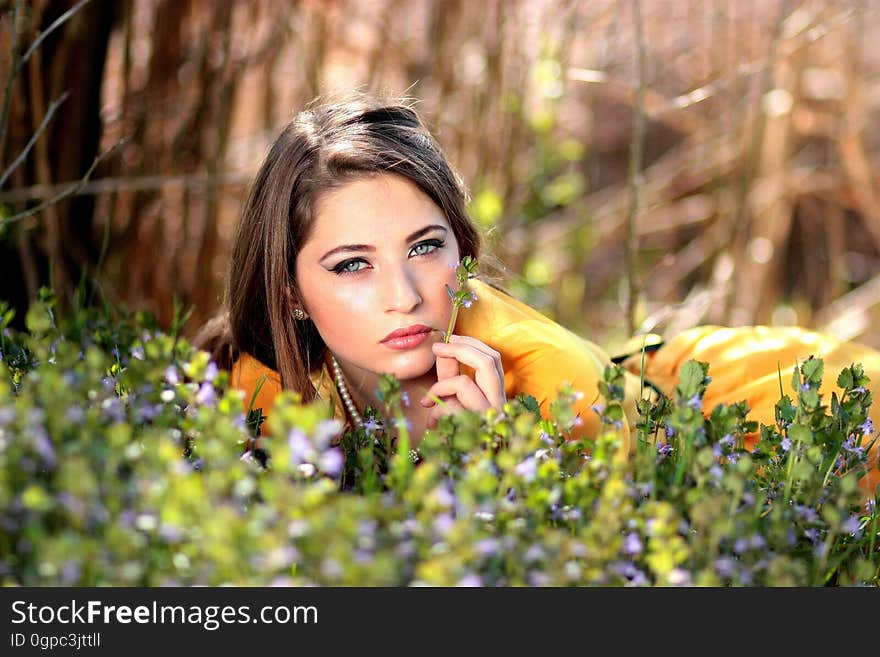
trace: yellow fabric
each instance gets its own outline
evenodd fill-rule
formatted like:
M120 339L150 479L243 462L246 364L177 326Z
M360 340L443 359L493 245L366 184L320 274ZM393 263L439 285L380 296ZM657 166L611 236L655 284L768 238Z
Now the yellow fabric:
M568 381L574 389L583 393L583 397L575 403L574 410L583 422L571 432L574 437L595 437L599 434L600 420L591 407L598 399L598 382L602 380L604 367L611 361L600 347L576 335L525 304L477 279L472 279L467 283L479 298L472 307L459 312L454 333L477 338L500 353L504 372L507 398L511 399L519 393L533 396L539 401L542 417L549 417L549 409L563 383ZM281 389L279 375L249 355L244 353L234 365L231 374L232 385L245 391L244 404L246 411L257 383L264 374L267 378L253 406L268 414L275 396ZM338 418L345 422L346 418L326 362L312 373L313 385L323 378L319 396L333 403ZM627 421L621 430L623 441L620 452L625 455L630 450L630 429ZM473 369L463 365L460 371L473 377ZM268 435L265 424L263 434Z
M701 326L686 331L665 342L657 351L645 355L645 377L670 397L678 382L680 368L690 359L708 362L711 381L705 394L703 408L707 417L717 404L730 404L743 400L747 401L751 409L748 418L767 425L775 424L774 408L780 397L780 371L784 393L795 399L790 383L794 366L805 361L811 354L824 360L823 383L819 391L825 403L830 404L832 390L841 393L836 384L837 376L843 368L855 363L863 365L867 376L871 379L870 388L875 397L880 390L880 352L855 342L844 342L832 336L795 327L772 327L760 326L728 328L715 326ZM871 473L860 482L868 492L873 491L880 478L877 466L878 450L876 444L870 455ZM627 359L623 366L635 375L639 374L642 356L639 352ZM872 405L869 414L875 426L880 427L880 401ZM759 437L757 432L747 437L746 446L752 450Z

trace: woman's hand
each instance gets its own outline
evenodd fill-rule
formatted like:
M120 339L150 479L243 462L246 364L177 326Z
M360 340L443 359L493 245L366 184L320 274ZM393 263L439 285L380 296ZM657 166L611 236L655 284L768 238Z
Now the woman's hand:
M504 375L500 353L473 337L452 335L449 343L439 342L431 346L437 358L436 365L438 380L420 401L423 407L433 407L427 423L427 429L435 428L441 416L468 410L482 412L493 407L500 410L506 402ZM459 364L469 365L475 372L475 380L466 375L460 374ZM438 397L442 404L437 404Z

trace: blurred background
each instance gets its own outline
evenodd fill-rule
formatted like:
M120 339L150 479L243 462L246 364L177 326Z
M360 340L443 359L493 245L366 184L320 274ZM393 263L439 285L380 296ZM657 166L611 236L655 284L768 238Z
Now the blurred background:
M501 285L559 322L615 352L635 330L672 334L699 323L799 325L822 329L880 348L880 123L880 3L875 0L511 0L299 0L163 0L19 1L0 3L0 75L4 96L0 148L0 296L18 308L17 324L41 285L52 285L66 304L85 275L90 298L153 312L167 328L177 300L194 311L183 333L191 337L219 305L230 241L249 182L279 129L314 96L355 89L411 96L470 189L472 214L486 234L487 266Z

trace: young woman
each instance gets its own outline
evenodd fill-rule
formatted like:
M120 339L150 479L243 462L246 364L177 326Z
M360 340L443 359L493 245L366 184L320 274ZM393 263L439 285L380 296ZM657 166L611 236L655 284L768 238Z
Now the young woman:
M477 277L466 282L475 302L460 311L449 342L441 340L453 311L446 287L458 288L455 267L465 255L480 260L480 236L466 212L466 194L459 179L415 111L406 105L362 99L306 109L282 130L256 177L235 235L222 313L204 328L195 343L211 352L218 364L231 370L232 384L243 390L246 406L262 380L254 406L270 415L273 397L283 388L298 392L306 402L318 398L331 402L347 428L361 424L366 405L382 408L376 396L378 375L391 372L399 379L409 405L403 408L414 444L444 414L500 408L517 393L535 396L545 417L564 381L580 392L573 435L596 436L600 420L590 407L598 398L597 385L609 360L603 351ZM629 427L623 424L621 454L629 450Z
M574 436L595 437L601 421L592 409L608 356L596 345L577 336L476 276L466 283L476 300L459 314L449 343L441 341L453 311L446 287L457 288L455 266L465 255L480 260L480 236L467 214L464 187L415 111L410 106L362 98L305 110L282 130L257 174L235 235L222 312L196 337L196 344L210 351L219 365L231 370L233 385L243 390L246 407L259 387L254 407L270 415L273 399L282 388L297 391L305 402L319 398L331 402L345 429L362 424L365 406L381 407L376 395L379 374L394 373L410 403L404 410L414 445L442 414L498 408L518 393L535 396L545 417L563 382L580 392ZM781 368L784 383L790 382L793 365L812 354L826 359L826 402L840 368L860 361L875 385L880 379L880 352L799 329L700 327L675 338L647 358L646 379L669 395L677 384L679 367L691 358L709 362L711 382L702 407L708 415L716 404L748 400L752 418L772 425ZM640 356L628 359L626 421L621 428L621 455L630 449L630 426L638 393ZM880 481L873 449L873 472L862 485L870 490ZM871 409L875 422L880 422L880 405Z

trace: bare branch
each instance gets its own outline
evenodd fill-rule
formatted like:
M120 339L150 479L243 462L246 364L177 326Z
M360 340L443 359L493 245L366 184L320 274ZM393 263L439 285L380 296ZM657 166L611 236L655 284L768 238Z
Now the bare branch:
M10 73L6 85L2 109L0 112L0 147L2 147L5 135L7 122L8 112L14 80L20 67L18 53L17 22L21 9L22 0L18 0L14 6L12 12L11 37L12 43Z
M625 228L625 256L628 293L627 308L627 325L630 336L634 333L636 326L636 311L639 288L637 277L637 241L636 226L639 210L639 184L641 176L643 153L644 125L645 47L642 25L642 18L640 0L632 0L632 6L636 36L637 58L637 83L635 91L634 118L633 134L630 149L629 176L629 208Z
M244 186L253 180L255 171L231 172L208 176L202 175L162 175L102 178L90 181L79 190L77 195L94 195L122 191L150 191L176 187L191 189L202 189L211 187ZM0 203L13 203L34 200L48 199L65 190L77 181L69 181L61 183L48 185L42 184L0 191Z
M18 66L19 70L29 59L33 53L50 34L68 20L86 4L91 0L81 0L77 4L54 21L33 43L22 58L19 61Z
M0 228L13 223L20 221L66 199L76 195L85 186L98 164L126 140L121 140L112 147L97 156L84 175L79 181L71 185L61 193L45 202L39 205L7 218L0 220Z
M46 129L49 122L57 109L68 97L71 92L65 92L57 99L51 103L40 125L31 138L23 150L4 172L0 178L0 186L1 188L13 171L25 160L28 154L40 136Z
M8 111L13 83L19 72L36 50L48 36L72 17L90 0L82 0L69 10L60 16L43 32L38 36L23 56L19 58L18 51L16 22L21 9L21 0L19 0L13 9L12 26L12 62L5 92L2 110L0 114L0 144L2 144L5 134L8 116Z

